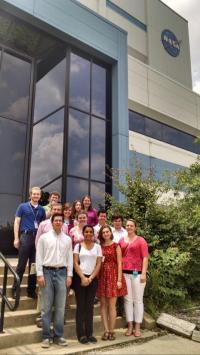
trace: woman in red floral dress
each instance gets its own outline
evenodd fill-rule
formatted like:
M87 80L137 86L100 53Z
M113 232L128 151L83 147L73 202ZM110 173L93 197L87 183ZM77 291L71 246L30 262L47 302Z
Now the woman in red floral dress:
M102 227L99 232L99 239L101 244L103 256L102 260L102 264L98 279L98 283L97 296L100 298L101 316L104 328L104 333L102 336L102 340L115 340L114 330L116 319L116 303L117 297L127 295L127 289L125 279L122 273L122 260L121 249L117 243L113 242L113 238L112 231L110 227L106 225Z

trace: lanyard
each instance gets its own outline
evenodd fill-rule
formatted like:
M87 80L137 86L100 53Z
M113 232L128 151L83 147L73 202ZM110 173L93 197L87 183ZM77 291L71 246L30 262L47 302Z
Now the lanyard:
M34 224L36 222L37 224L37 215L38 217L39 210L37 210L36 214L35 211L35 207L33 210L31 203L29 203L29 205L33 215L34 215Z

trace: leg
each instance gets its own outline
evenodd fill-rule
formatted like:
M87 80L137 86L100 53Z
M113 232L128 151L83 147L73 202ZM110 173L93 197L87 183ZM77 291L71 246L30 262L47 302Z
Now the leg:
M30 243L29 260L29 267L28 284L27 291L31 296L31 294L33 295L35 294L36 286L36 272L32 274L30 274L31 265L34 263L35 265L35 257L36 253L35 244L35 237L33 236L31 236Z
M85 329L84 320L85 322L85 300L86 296L85 295L86 291L86 287L82 287L81 285L81 281L79 276L76 276L76 279L74 287L76 302L76 331L78 340L80 340L81 337L86 336Z
M108 299L104 297L101 297L100 299L100 303L101 317L104 328L105 333L108 333L109 332L108 315L108 303L107 301Z
M140 275L139 275L135 278L133 278L133 293L134 311L135 326L135 330L134 332L135 336L139 336L141 335L140 330L140 326L142 322L143 318L144 309L143 300L143 296L146 283L141 283L140 280Z
M125 334L127 336L132 335L133 327L134 314L133 311L133 289L132 284L133 280L133 276L129 274L124 274L126 282L128 294L125 296L124 297L124 305L126 317L126 320L128 324L128 328Z
M115 324L116 320L116 302L117 298L115 297L110 297L112 298L108 298L108 308L109 324L109 329L110 333L114 333Z
M95 279L90 283L90 285L86 287L85 312L85 324L86 336L88 337L92 336L93 332L93 319L94 301L95 297L98 283L97 278L93 278Z
M65 312L66 292L66 275L67 277L66 269L60 269L62 270L55 271L54 274L54 286L55 290L54 301L54 336L57 338L63 337L64 329L64 318Z
M18 263L16 268L16 272L18 275L20 279L20 283L21 283L25 270L29 256L30 250L29 236L22 234L20 237L20 242L18 258ZM13 291L17 290L16 289L16 284L14 281L13 287Z
M50 270L44 270L45 283L45 287L41 289L41 305L42 325L43 329L42 334L43 339L50 339L51 337L50 325L51 323L52 311L54 296L53 275L52 271Z

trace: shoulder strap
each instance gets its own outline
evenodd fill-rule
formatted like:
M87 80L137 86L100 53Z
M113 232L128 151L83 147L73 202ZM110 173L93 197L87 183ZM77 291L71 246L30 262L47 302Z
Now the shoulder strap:
M81 247L81 243L79 243L79 253L80 255Z

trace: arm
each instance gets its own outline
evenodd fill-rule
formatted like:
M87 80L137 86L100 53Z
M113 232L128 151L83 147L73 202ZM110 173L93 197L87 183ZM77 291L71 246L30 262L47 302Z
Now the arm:
M68 255L67 268L67 273L66 286L69 287L71 286L73 273L73 258L72 243L70 239L69 253L68 251Z
M40 238L37 245L36 256L36 265L37 279L38 283L41 288L45 286L45 280L43 274L43 267L44 253L43 238Z
M145 283L146 281L146 274L148 266L148 257L144 257L143 260L142 267L142 271L141 275L140 280L141 283Z
M37 231L35 242L35 247L37 247L38 242L41 235L44 233L42 229L43 229L43 225L44 224L40 223Z
M118 245L116 249L117 259L118 274L117 287L119 289L121 289L122 285L122 255L120 246Z
M19 229L21 218L22 217L15 217L14 224L14 246L17 250L19 247L19 242L20 244L19 237Z
M85 277L79 265L79 254L76 254L75 252L74 257L74 268L76 272L79 276L81 279L81 285L84 286L88 286L89 282L89 278Z
M100 270L102 261L102 257L98 256L97 258L96 265L92 273L88 279L90 284L91 281L92 283L92 281L98 274Z

